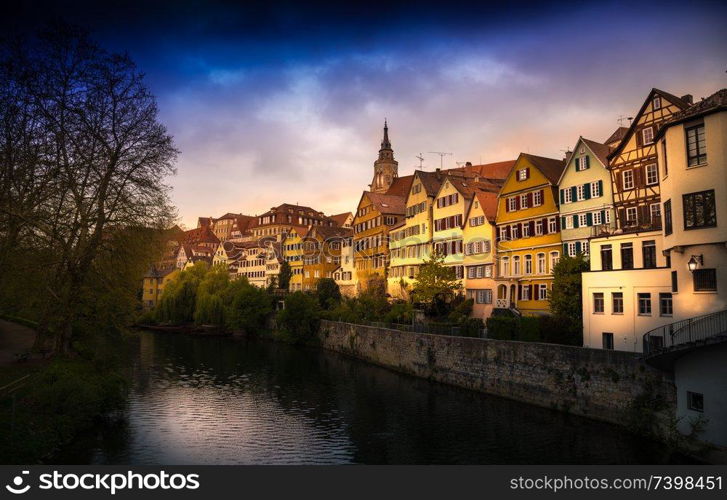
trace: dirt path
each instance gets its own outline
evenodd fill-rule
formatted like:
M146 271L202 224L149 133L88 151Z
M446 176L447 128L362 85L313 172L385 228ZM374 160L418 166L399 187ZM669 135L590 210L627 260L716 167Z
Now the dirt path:
M8 365L17 361L16 354L28 351L32 347L37 333L31 328L4 320L0 320L0 366Z

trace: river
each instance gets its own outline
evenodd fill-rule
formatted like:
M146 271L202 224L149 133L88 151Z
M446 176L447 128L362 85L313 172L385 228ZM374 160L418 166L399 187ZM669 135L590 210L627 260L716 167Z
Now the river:
M672 463L684 460L661 444L627 434L622 428L550 410L411 377L329 352L264 341L141 332L133 358L133 386L122 422L100 428L62 451L54 460L59 463L102 464L352 464L597 464Z

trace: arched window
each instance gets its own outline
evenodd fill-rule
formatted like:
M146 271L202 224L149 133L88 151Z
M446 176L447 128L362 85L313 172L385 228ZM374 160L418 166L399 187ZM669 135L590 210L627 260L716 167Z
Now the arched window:
M521 274L521 269L520 256L514 256L513 259L513 275L517 276Z
M525 258L525 274L532 274L532 255L526 255Z
M537 265L536 272L539 274L545 274L546 272L546 260L545 253L538 253L537 256Z
M502 257L500 260L500 275L504 277L509 276L510 272L509 265L509 257Z
M552 251L550 254L550 273L552 274L555 267L559 260L559 252L557 251Z

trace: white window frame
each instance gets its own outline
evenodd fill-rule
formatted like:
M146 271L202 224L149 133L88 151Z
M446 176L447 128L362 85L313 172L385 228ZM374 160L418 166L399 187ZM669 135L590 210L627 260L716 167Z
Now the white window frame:
M584 240L582 241L581 242L581 253L585 256L589 256L590 254L589 240Z
M647 127L646 127L641 131L642 135L642 142L644 145L648 145L653 144L654 140L654 128L651 126ZM649 137L648 141L647 139L647 134Z
M540 284L538 288L538 300L547 300L547 284Z
M592 213L592 218L593 224L594 226L603 224L601 213L600 211L597 211Z
M611 211L607 209L606 211L605 209L605 219L604 223L608 225L611 221Z
M631 169L622 172L622 184L624 190L629 190L634 188L634 171ZM631 174L628 177L627 174Z
M549 234L555 233L557 230L557 219L554 217L552 217L548 219L548 230Z
M587 214L585 213L581 213L583 214L579 214L579 227L587 227Z
M529 275L533 274L533 260L532 255L526 255L524 258L524 273L525 275Z
M542 199L541 191L537 191L533 192L533 206L536 207L541 206L543 202Z
M521 300L525 301L526 300L531 300L530 295L530 287L528 286L522 286L521 289Z
M564 203L572 203L572 192L570 188L565 188L563 192L563 195Z
M525 168L518 170L518 180L521 181L527 180L527 169Z
M517 210L516 205L516 199L515 197L511 197L507 199L508 205L508 210L512 212Z
M573 229L574 227L573 220L572 216L568 215L566 216L565 217L565 229Z
M545 274L546 272L546 254L542 252L537 254L536 259L536 266L537 274Z
M522 225L522 237L525 238L530 237L529 229L530 227L528 223Z
M576 242L572 241L566 244L567 248L568 256L573 257L575 257L577 253L576 250Z
M654 219L655 215L661 218L661 204L659 203L654 203L650 205L650 218L653 223Z
M550 273L552 274L554 268L557 264L559 262L560 254L558 251L551 251L549 255L550 259Z
M514 256L512 260L513 262L513 267L512 271L514 276L520 276L521 274L521 261L520 256Z
M592 181L590 185L591 194L591 198L595 198L603 196L602 195L599 188L599 182L597 181Z
M536 220L534 226L534 231L536 236L539 236L543 234L543 221L541 220Z
M577 201L581 201L585 200L585 185L581 184L577 186Z
M523 209L529 208L528 203L528 195L526 194L521 194L520 197L520 208Z
M653 99L652 106L652 110L656 110L661 109L661 97L659 96L655 96Z
M625 221L628 225L629 222L637 223L638 221L638 214L637 207L627 207L625 210ZM629 216L629 213L633 213L634 216L632 220Z
M653 185L658 184L659 180L658 175L658 165L655 163L646 165L646 185ZM651 176L654 178L650 180Z

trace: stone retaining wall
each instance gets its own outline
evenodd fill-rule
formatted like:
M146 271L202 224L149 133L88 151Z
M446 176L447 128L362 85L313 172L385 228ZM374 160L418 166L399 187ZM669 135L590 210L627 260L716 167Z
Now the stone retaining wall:
M610 422L625 425L628 418L630 405L637 396L646 393L664 400L667 407L665 411L673 415L676 399L672 376L649 366L632 353L538 343L507 341L410 333L374 327L327 321L322 321L320 336L324 348L402 372L445 383Z

